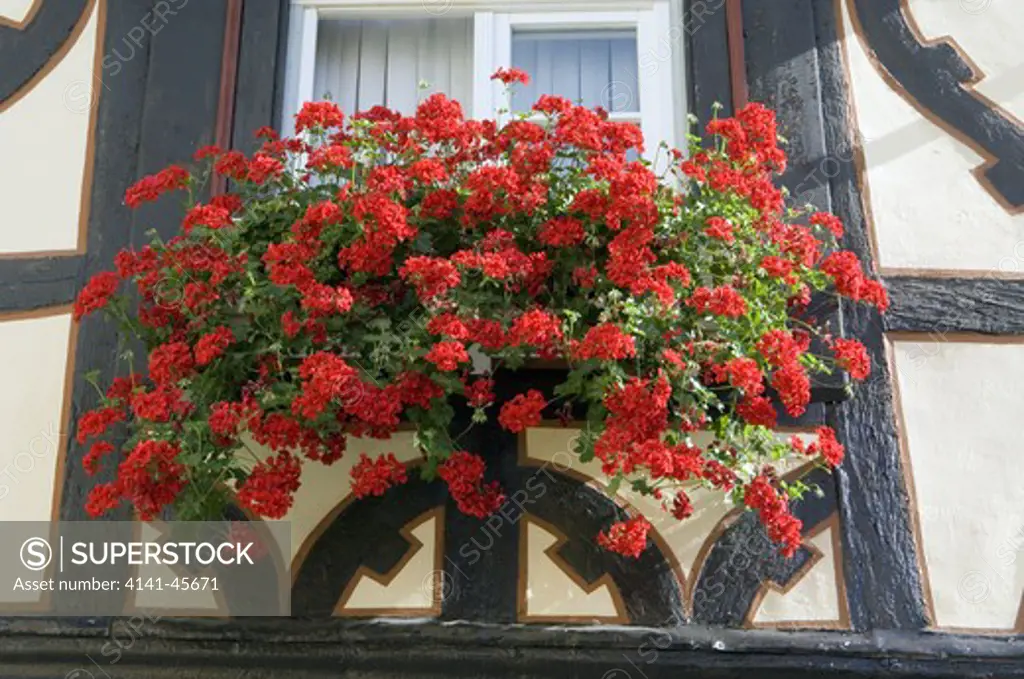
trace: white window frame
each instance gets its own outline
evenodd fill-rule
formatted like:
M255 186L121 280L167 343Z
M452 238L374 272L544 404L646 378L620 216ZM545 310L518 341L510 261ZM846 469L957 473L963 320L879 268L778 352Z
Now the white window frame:
M636 29L638 54L639 113L610 114L613 119L635 120L638 115L648 148L645 155L653 159L659 139L673 146L681 145L680 130L685 129L683 47L679 31L673 31L674 0L292 0L282 121L285 135L294 133L293 116L302 102L313 99L318 23L323 18L375 19L408 18L472 17L474 22L473 69L473 101L462 103L472 117L503 119L500 111L508 109L509 103L503 84L489 79L497 68L511 66L512 31L524 28L546 30ZM671 58L653 56L671 52Z

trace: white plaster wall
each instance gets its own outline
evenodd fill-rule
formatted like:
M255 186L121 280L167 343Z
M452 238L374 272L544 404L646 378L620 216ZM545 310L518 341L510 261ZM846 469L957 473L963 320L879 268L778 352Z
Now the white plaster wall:
M12 320L0 319L0 382L4 387L0 392L0 521L26 520L39 521L50 520L58 462L64 454L66 441L62 437L66 377L71 331L71 313L61 313L56 315Z
M618 610L607 583L601 584L588 594L546 551L558 543L559 537L535 522L524 520L518 530L526 530L526 570L519 575L526 578L525 602L527 615L531 618L546 618L561 619L574 618L614 620L623 613Z
M887 84L871 63L861 41L853 33L848 4L842 2L847 61L852 83L852 95L863 143L866 166L865 176L878 250L879 265L884 269L914 269L1001 272L1024 275L1024 214L1012 216L989 194L970 172L985 162L983 158L919 113ZM1018 37L1024 14L1016 1L991 0L987 11L968 15L960 6L979 0L917 0L911 4L914 16L930 36L952 31L972 58L992 70L981 90L1012 110L1021 106L1020 76L1022 61Z
M430 615L435 605L439 604L444 593L443 585L436 567L441 547L437 539L438 524L440 515L428 518L409 532L421 545L413 548L415 552L390 581L384 584L369 576L359 576L350 596L343 607L344 612L358 615L362 611L379 611L383 609L399 610L407 612L420 610L423 615Z
M837 548L836 527L830 526L805 542L822 555L811 567L788 591L784 592L776 588L769 588L752 620L755 626L778 627L788 626L811 627L826 625L830 626L842 624L843 611L841 583L837 581L838 568L841 561L841 553Z
M963 341L927 342L900 339L891 344L902 413L903 441L911 470L922 551L930 584L936 627L976 630L1011 630L1016 623L1024 585L1024 486L1021 482L1021 414L1024 410L1024 345L1013 343L989 344Z
M908 0L911 13L922 33L928 40L950 36L985 74L975 87L977 91L1001 105L1020 120L1024 120L1024 89L1020 86L1024 78L1024 54L1019 47L1020 37L1024 32L1024 7L1016 0Z
M0 255L77 249L92 118L92 92L101 86L93 69L99 46L98 3L94 3L88 23L66 55L31 91L0 114L0 148L3 154L3 169L0 173L0 202L4 207L4 217L0 225ZM13 9L11 0L6 0L9 9Z
M20 24L26 19L34 3L34 0L0 0L0 20L6 20L14 24Z

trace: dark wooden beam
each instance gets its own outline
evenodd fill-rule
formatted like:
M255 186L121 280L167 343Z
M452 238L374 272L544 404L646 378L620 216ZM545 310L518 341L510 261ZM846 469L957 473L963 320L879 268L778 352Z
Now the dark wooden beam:
M466 677L588 679L673 679L694 677L720 679L833 677L837 678L898 677L906 679L941 677L1024 677L1024 649L1019 640L885 631L869 633L748 631L692 626L671 629L480 625L463 623L405 623L341 620L307 621L272 618L229 623L213 620L150 620L141 614L133 621L115 620L106 634L68 621L13 620L0 634L0 677L101 677L105 669L111 676L152 679L204 676L213 679L242 676L311 678L346 677L366 679Z
M845 573L852 625L857 629L922 629L929 623L924 602L924 587L912 525L895 425L893 388L886 357L881 321L877 313L863 305L842 304L843 335L859 338L867 347L873 366L873 375L852 400L832 410L830 421L849 453L836 474L843 541ZM832 211L845 221L847 231L844 246L856 252L869 268L873 265L863 202L855 160L859 151L855 145L856 125L851 118L847 72L843 54L841 21L837 2L814 2L807 5L813 11L820 89L819 108L827 155L835 160L835 171L827 174Z
M0 313L15 311L22 311L70 303L75 297L79 284L79 279L85 264L85 257L74 256L64 256L0 258Z
M246 152L252 151L258 142L253 136L255 130L263 126L277 127L282 95L288 7L287 0L246 0L243 7L236 85L232 142L233 147Z
M683 0L683 41L686 46L689 87L689 112L696 115L702 126L713 117L713 106L718 103L724 107L719 116L725 117L732 114L734 107L732 92L732 68L730 58L729 25L727 13L727 0Z
M893 305L883 317L886 331L899 331L929 333L940 337L946 333L965 332L999 335L1024 335L1024 280L1006 280L995 276L988 278L943 278L887 277L885 281Z

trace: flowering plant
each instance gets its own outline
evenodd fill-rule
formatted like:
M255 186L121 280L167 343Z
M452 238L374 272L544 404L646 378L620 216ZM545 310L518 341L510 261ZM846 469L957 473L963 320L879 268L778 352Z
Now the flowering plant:
M464 398L478 423L494 416L504 429L516 433L541 422L543 408L558 400L586 408L588 423L575 451L584 460L597 458L614 489L622 483L657 498L680 520L692 512L687 490L697 484L717 489L759 513L770 535L790 555L800 543L800 523L789 511L789 499L808 490L803 483L782 481L774 469L790 458L808 456L830 466L840 463L844 450L826 426L811 444L774 438L776 412L765 385L774 390L789 414L800 416L810 399L811 375L839 368L862 380L871 368L865 349L857 341L831 338L826 327L801 315L814 291L832 290L847 298L887 307L885 288L866 275L854 253L834 249L843 225L831 214L789 210L771 178L786 167L772 111L756 104L707 125L710 146L691 134L688 153L658 147L659 164L633 159L644 150L640 129L561 98L543 95L530 112L506 122L465 120L460 104L435 93L409 118L379 106L348 118L331 102L306 103L296 117L294 139L261 129L262 147L253 156L206 146L195 154L196 170L172 166L127 189L129 208L172 191L187 191L189 204L178 236L117 254L115 271L96 275L75 302L75 319L102 307L148 349L148 374L115 378L96 409L80 417L78 440L96 438L83 462L91 473L104 463L117 464L117 478L93 487L86 508L95 516L128 501L144 519L172 504L181 518L209 517L232 498L257 516L281 517L288 512L304 466L332 463L344 454L347 436L390 437L403 420L414 425L425 477L443 479L461 511L483 518L505 500L498 483L485 483L483 459L459 447L449 434L454 405ZM552 394L530 389L505 403L494 403L492 376L498 368L514 370L535 359L564 361L567 378ZM358 461L352 472L355 495L378 495L407 480L407 468L392 455ZM597 537L603 546L634 557L644 550L649 523L636 516ZM217 174L232 180L232 192L196 202L206 181ZM273 452L253 465L237 453L247 437ZM101 436L119 422L127 423L127 442L119 449ZM129 278L139 289L134 302L115 292ZM808 352L813 336L823 336L828 357ZM698 429L712 432L712 442L701 447L691 437ZM520 71L496 73L506 84L527 79Z

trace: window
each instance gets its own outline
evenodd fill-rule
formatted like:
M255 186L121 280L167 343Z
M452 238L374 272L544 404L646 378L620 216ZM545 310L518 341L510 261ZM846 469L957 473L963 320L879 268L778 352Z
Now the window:
M673 44L671 28L678 0L513 0L379 0L375 3L338 0L293 0L284 117L288 126L301 101L329 97L349 112L383 104L408 115L424 97L437 90L461 102L468 117L507 119L508 111L526 111L540 94L556 94L587 105L605 107L613 119L636 122L642 127L651 157L661 140L673 145L681 144L685 118L682 102L682 44ZM498 67L520 67L532 76L531 85L515 87L510 101L502 85L489 77Z
M381 104L407 115L414 113L418 102L437 90L464 103L472 99L472 59L473 43L472 22L469 18L402 20L362 20L328 19L319 21L313 95L316 99L328 96L348 112L363 110Z

